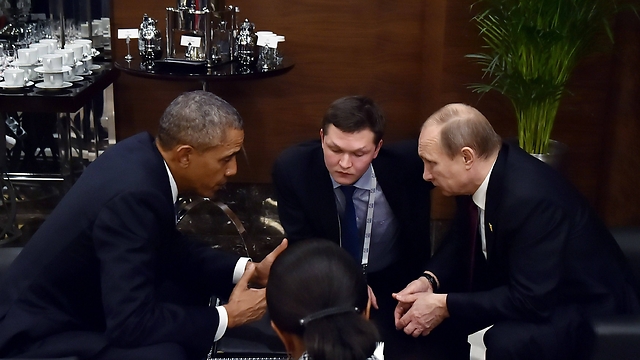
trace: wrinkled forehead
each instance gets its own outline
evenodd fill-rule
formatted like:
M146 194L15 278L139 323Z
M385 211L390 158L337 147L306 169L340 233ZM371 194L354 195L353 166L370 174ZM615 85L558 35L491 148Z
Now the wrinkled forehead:
M440 134L442 127L438 125L432 124L427 124L422 130L420 134L419 141L419 153L426 152L431 153L440 151Z

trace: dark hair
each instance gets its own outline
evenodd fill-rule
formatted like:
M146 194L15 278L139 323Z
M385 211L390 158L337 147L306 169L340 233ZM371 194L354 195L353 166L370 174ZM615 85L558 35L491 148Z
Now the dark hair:
M178 145L190 145L201 151L207 148L218 145L224 141L228 129L242 130L243 122L236 109L224 100L209 92L199 91L185 92L172 101L163 114L159 122L159 129L157 135L158 142L163 149L168 150Z
M334 243L327 240L314 239L303 241L292 245L276 258L271 268L266 291L267 306L271 319L280 330L300 336L303 340L310 358L314 360L361 360L369 358L374 352L379 336L375 325L364 317L361 312L365 311L368 301L367 283L360 268L347 252ZM305 318L304 326L300 323Z
M353 133L368 129L374 133L374 143L377 145L384 135L384 129L386 120L380 108L374 102L371 98L364 96L347 96L334 101L324 115L322 125L322 129L326 134L329 123L333 125L340 130L347 133Z

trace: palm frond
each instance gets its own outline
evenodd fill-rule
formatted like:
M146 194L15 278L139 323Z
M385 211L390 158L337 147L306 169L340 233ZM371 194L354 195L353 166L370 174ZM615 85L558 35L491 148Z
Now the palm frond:
M615 0L479 0L472 6L484 9L472 18L479 30L479 35L484 41L483 52L466 55L474 62L482 66L483 78L489 81L484 84L470 84L468 88L477 93L497 91L508 97L515 109L518 121L518 130L522 148L531 153L545 153L559 103L571 74L581 59L594 49L594 42L602 33L613 39L610 24L613 17L620 9Z

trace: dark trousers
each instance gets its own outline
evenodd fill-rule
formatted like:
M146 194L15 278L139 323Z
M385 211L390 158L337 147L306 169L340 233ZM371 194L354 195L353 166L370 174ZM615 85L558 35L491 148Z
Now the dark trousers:
M187 360L187 356L184 350L180 345L172 343L164 343L162 344L156 344L144 347L128 349L109 347L106 348L91 360Z
M389 360L400 359L424 359L420 355L420 351L418 341L395 328L394 312L397 302L392 298L391 294L401 290L408 284L402 284L395 275L398 266L391 266L386 269L373 273L368 274L367 279L369 285L372 289L376 297L379 309L371 308L371 319L376 325L380 334L381 338L385 345L384 350L384 357Z
M593 333L587 321L581 317L575 309L569 308L562 308L555 311L549 321L537 323L510 321L501 322L496 324L485 333L484 341L487 348L486 355L487 360L508 360L512 359L525 360L569 360L586 359L590 353L594 338Z

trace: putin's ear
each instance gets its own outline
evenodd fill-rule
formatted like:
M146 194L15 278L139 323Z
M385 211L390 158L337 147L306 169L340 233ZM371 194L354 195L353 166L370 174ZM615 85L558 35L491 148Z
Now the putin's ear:
M474 150L472 148L468 147L463 147L461 150L462 158L466 168L470 168L473 164L476 158L476 154Z

